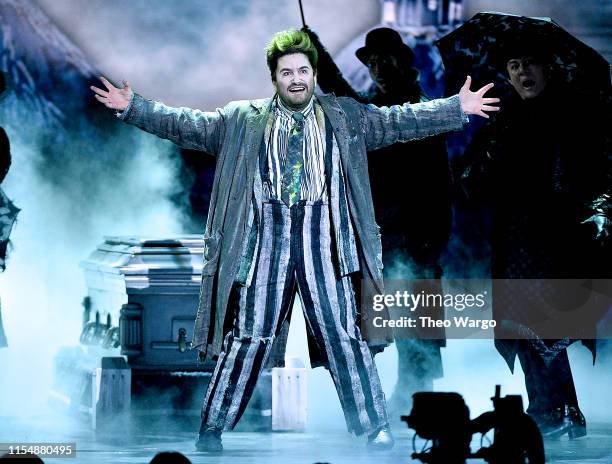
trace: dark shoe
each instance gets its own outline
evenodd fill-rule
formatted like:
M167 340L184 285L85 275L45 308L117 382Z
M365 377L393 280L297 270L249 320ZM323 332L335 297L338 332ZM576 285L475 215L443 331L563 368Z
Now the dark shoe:
M567 433L570 440L586 436L586 421L584 416L577 406L566 406L562 408L557 408L549 414L544 416L538 416L534 417L540 429L543 438L547 440L553 440L558 439Z
M367 445L368 449L375 450L388 450L393 448L395 442L392 434L388 426L383 426L378 429L374 432L368 436Z
M221 435L221 430L214 427L207 427L203 432L201 431L197 439L195 445L197 451L213 453L217 453L223 450Z

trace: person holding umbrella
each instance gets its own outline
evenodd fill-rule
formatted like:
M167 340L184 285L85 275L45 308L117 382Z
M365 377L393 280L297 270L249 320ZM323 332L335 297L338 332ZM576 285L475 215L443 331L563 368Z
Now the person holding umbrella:
M215 179L204 239L204 258L200 301L193 334L192 348L217 361L203 404L201 429L196 444L198 450L210 452L222 451L221 431L232 430L244 411L261 371L268 361L274 341L290 311L294 296L299 290L309 335L309 344L332 375L350 432L366 436L369 449L390 449L393 445L382 388L368 343L383 345L390 337L385 333L371 337L373 309L364 304L360 312L354 292L372 287L376 293L383 293L380 234L374 218L367 170L366 151L406 140L462 128L468 113L487 117L486 111L497 111L497 99L484 96L492 84L472 93L469 77L456 97L417 104L382 108L331 95L314 97L318 53L305 33L293 29L275 34L267 48L266 56L275 95L269 99L233 102L214 112L164 106L134 93L126 81L121 89L102 78L106 90L91 86L98 101L118 112L119 119L183 146L217 156Z
M541 336L530 323L543 307L541 302L554 300L564 295L564 291L554 279L610 279L611 160L609 135L610 111L605 99L609 92L609 78L592 75L590 95L577 84L589 81L583 69L564 68L562 60L580 62L581 55L560 39L559 27L546 20L507 16L489 17L482 13L465 29L472 32L475 26L497 24L502 31L490 42L490 47L478 51L489 59L480 71L505 75L510 91L504 101L503 110L476 135L464 157L465 167L462 180L472 201L490 210L491 275L495 279L522 279L523 287L493 284L493 310L500 327L496 332L495 345L512 370L517 355L524 373L529 402L528 413L536 420L545 438L557 438L567 433L571 439L586 435L586 420L580 410L566 349L577 337L565 336L560 329L559 338L553 339ZM471 50L460 28L442 40L443 59L452 61L450 50ZM583 343L595 353L594 328L597 321L591 314L584 314ZM599 64L586 61L583 68L594 71ZM469 63L466 53L454 63ZM516 288L528 289L525 295L516 295ZM482 55L475 54L475 60L483 60ZM593 58L592 49L584 53Z

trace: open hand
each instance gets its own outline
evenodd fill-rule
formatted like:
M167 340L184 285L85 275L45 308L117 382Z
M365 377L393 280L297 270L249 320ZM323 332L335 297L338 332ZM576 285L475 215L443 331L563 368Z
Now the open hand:
M459 96L462 110L467 114L474 114L485 118L489 118L489 115L484 112L487 111L499 111L499 106L491 106L490 104L500 102L499 98L484 98L484 94L495 85L491 82L475 92L470 91L471 81L471 77L467 76L466 80L459 92Z
M95 86L91 86L90 89L95 92L95 98L107 107L115 110L122 111L126 109L132 97L133 92L129 84L126 80L123 80L124 88L118 88L114 86L104 77L100 77L101 82L103 83L107 90L106 91Z

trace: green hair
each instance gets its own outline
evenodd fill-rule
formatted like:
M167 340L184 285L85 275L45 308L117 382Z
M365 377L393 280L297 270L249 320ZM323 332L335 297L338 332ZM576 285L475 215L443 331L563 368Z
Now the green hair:
M304 32L294 29L289 29L275 34L265 50L266 52L267 63L273 80L275 79L275 74L279 58L285 55L296 53L302 53L307 57L314 71L316 71L318 58L318 54L316 49L309 36Z

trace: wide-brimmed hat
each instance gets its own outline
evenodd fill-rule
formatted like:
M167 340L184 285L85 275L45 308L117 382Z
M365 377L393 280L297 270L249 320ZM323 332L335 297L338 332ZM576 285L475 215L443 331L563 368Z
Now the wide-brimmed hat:
M365 45L357 50L355 54L360 61L366 65L369 57L373 54L391 54L405 60L405 64L409 66L414 62L414 54L411 48L404 43L399 33L392 29L383 27L371 30L367 34L365 40Z

